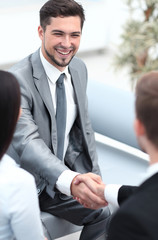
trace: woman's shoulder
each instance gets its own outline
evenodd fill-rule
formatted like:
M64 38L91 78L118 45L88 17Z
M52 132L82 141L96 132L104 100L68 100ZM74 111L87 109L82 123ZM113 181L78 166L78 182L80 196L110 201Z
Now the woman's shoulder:
M0 184L2 180L4 184L4 182L8 183L16 184L20 184L25 183L27 185L35 181L32 175L20 167L11 157L6 154L5 154L1 160L0 163Z

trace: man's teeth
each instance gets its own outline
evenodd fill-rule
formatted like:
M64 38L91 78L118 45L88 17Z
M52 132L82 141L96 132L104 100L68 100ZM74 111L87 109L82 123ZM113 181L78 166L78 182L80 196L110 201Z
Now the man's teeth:
M66 55L70 53L70 51L66 52L63 52L58 50L59 53L63 55Z

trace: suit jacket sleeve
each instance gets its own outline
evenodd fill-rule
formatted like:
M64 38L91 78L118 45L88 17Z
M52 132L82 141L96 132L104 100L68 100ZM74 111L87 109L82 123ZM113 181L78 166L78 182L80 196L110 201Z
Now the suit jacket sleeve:
M138 187L134 186L123 185L119 190L118 195L118 202L120 206L125 200L126 200L135 192Z

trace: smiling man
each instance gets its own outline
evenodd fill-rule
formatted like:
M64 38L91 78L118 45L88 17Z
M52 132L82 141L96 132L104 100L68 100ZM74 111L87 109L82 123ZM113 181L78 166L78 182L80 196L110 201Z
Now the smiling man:
M106 201L96 195L83 183L74 185L75 177L80 173L92 172L100 175L95 145L94 135L88 115L86 91L87 83L87 70L85 64L79 59L75 55L79 48L83 25L85 19L83 7L73 0L50 0L43 5L40 11L40 25L38 28L38 33L41 40L41 48L15 65L10 70L17 78L21 87L22 102L21 100L22 114L18 122L13 141L8 152L22 167L34 175L39 193L39 199L41 210L63 218L75 224L84 226L81 234L80 239L85 240L95 240L99 237L106 231L105 226L110 218L108 206L101 210L100 206L106 206ZM89 205L93 206L94 210L85 208L77 202L74 198L78 198Z

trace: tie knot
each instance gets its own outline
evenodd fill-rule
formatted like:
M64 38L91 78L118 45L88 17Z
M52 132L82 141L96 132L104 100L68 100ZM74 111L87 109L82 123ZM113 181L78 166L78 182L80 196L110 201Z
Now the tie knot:
M65 75L65 73L62 73L59 77L57 81L57 83L58 87L62 87L63 86L63 82Z

